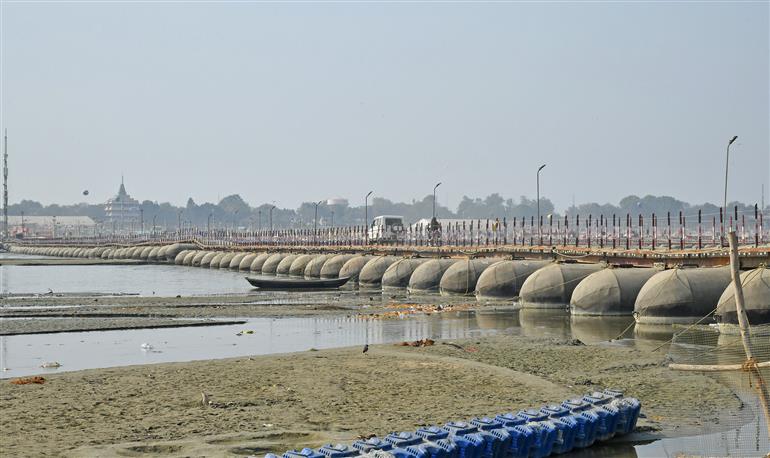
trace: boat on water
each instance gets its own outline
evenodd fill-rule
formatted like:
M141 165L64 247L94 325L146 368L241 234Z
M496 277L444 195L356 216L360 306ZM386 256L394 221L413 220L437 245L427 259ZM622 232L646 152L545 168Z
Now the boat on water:
M351 277L347 277L328 279L319 279L315 278L309 279L294 278L262 277L248 277L247 275L246 280L253 286L260 289L283 290L308 289L331 289L338 288L347 282Z

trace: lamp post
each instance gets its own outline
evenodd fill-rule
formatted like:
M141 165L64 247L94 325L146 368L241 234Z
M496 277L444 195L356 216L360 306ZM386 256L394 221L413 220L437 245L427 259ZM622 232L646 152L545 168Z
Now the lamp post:
M314 232L313 236L314 244L318 243L317 242L317 230L318 206L324 201L320 201L316 203L314 203L315 208L314 211Z
M724 197L724 203L723 207L724 211L724 217L726 221L728 213L727 206L727 198L728 178L729 158L730 146L737 140L738 136L734 136L729 141L727 145L726 152L726 163L725 174ZM732 227L730 224L730 230Z
M433 206L432 217L435 221L436 217L436 191L438 187L443 183L439 182L434 186L433 191Z
M261 231L261 219L262 213L261 209L259 210L258 211L258 231Z
M144 218L143 213L144 215L144 209L142 208L140 208L140 218L141 232L143 236L144 234Z
M334 224L334 212L332 209L331 213L331 217L330 224L333 228Z
M365 223L364 227L365 231L365 240L367 246L368 244L368 225L369 227L368 220L368 198L373 192L374 191L370 191L366 194L365 199Z
M156 222L157 215L153 215L152 222L152 232L153 238L155 234Z
M180 233L181 235L181 216L183 212L183 210L179 210L178 213L178 230Z
M269 223L271 235L272 235L273 227L273 223L272 214L273 210L277 207L274 205L270 207L269 212Z
M237 216L239 211L237 208L234 212L233 221L233 230L235 233L237 221Z
M538 235L542 245L542 227L540 223L540 203L539 182L539 178L541 170L546 167L545 163L538 168L537 173L537 213Z

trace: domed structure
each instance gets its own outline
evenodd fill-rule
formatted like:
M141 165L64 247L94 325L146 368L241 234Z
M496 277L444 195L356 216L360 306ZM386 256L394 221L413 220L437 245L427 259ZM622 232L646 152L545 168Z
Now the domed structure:
M411 275L407 289L411 293L437 292L440 284L441 278L450 266L458 262L465 262L454 259L431 259L417 267Z
M521 304L522 308L568 308L572 294L578 283L589 275L604 268L604 264L587 264L564 262L556 262L536 271L527 278L522 285L520 292Z
M348 260L341 268L338 274L339 278L350 277L348 285L358 282L359 275L364 266L373 258L369 256L355 256Z
M280 262L286 257L290 255L287 253L274 253L265 261L262 267L261 273L269 275L276 274L277 268Z
M241 252L237 252L239 253L235 253L230 262L227 268L233 270L238 270L241 262L248 254L249 253Z
M266 253L261 253L256 256L249 267L249 271L257 273L261 273L264 263L275 253L265 252Z
M320 278L325 278L329 279L334 278L339 278L339 274L342 267L348 260L352 259L356 255L346 254L339 254L327 260L324 264L320 272Z
M750 325L770 324L770 269L763 266L756 269L744 272L740 276L744 298L744 306ZM735 289L732 280L719 299L715 318L719 323L738 325L735 302Z
M326 261L330 259L334 255L322 254L324 255L319 255L313 258L307 265L304 272L304 277L311 278L320 278L322 268Z
M530 275L539 269L551 263L551 261L529 260L505 260L493 264L486 268L480 275L476 284L475 294L479 300L492 299L513 299L519 295L521 286Z
M289 275L290 269L294 261L302 255L296 254L290 254L282 259L276 268L276 275Z
M439 288L442 295L466 295L471 294L475 291L478 279L484 270L500 260L495 258L480 258L478 259L471 259L461 260L451 265L442 276L440 281Z
M359 284L363 287L376 287L381 285L383 276L387 268L401 258L394 256L378 256L371 258L361 270L359 274Z
M249 270L252 263L257 256L257 254L255 253L248 253L240 262L238 268L238 270L243 271L247 271Z
M292 263L289 269L289 275L297 277L303 277L306 268L309 263L313 260L316 255L308 254L304 254L295 259Z
M654 275L660 271L652 268L607 268L589 275L579 283L573 292L570 304L571 312L576 315L629 315L633 313L636 299L643 285Z
M381 283L383 289L396 288L405 288L407 287L416 268L430 260L426 258L404 258L395 262L388 267L382 277Z
M637 323L642 324L691 324L697 322L714 311L717 306L720 297L731 280L729 267L720 267L716 268L676 268L657 273L648 280L641 289L635 302L634 312Z

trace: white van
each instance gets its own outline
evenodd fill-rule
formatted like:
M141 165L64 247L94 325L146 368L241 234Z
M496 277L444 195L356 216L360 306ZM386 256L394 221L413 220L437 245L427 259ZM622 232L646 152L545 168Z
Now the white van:
M388 215L382 215L374 218L369 229L369 243L393 243L403 234L405 230L402 216Z

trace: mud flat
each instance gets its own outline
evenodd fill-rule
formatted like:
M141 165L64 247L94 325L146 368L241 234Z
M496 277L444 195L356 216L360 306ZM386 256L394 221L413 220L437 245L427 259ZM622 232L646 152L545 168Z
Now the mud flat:
M440 298L436 296L417 297L385 296L378 292L339 291L331 293L259 293L249 294L175 297L109 296L92 297L88 296L76 297L71 296L11 297L0 298L0 318L36 318L65 317L82 320L120 316L126 318L167 320L171 318L188 319L213 318L287 317L342 315L357 313L373 314L386 312L405 303L444 304L464 305L468 308L480 307L474 300L467 298ZM51 330L54 324L40 322L41 330ZM486 307L489 311L495 308Z
M0 320L0 336L6 336L26 334L46 334L66 332L112 330L145 329L206 326L241 324L246 322L242 320L221 320L201 319L197 320L166 318L154 316L104 316L94 315L89 317L79 316L50 316L31 318L17 318Z
M374 346L364 355L359 347L256 357L91 370L48 375L44 384L14 385L5 380L0 383L0 427L3 455L136 456L244 455L277 452L303 445L317 446L330 441L349 441L360 435L379 434L426 425L537 406L605 387L616 387L642 400L645 417L640 420L638 440L697 432L705 424L717 424L720 411L738 411L741 403L731 390L704 375L673 372L666 368L665 354L621 345L584 346L571 341L503 335L479 339L436 342L436 346L417 348L386 345ZM210 405L201 405L201 391L210 395Z

